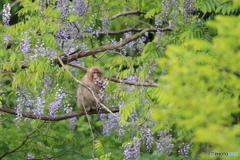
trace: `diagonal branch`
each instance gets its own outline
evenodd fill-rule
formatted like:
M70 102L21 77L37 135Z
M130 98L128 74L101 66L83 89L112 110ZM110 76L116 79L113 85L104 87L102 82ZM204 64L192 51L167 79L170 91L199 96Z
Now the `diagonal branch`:
M70 62L78 59L79 58L88 56L101 52L108 50L118 49L119 48L136 39L144 34L144 33L149 31L150 29L148 28L141 31L142 32L137 33L130 37L119 41L119 42L113 44L97 47L89 50L85 50L74 53L68 56L61 57L62 62L65 64L69 63ZM54 61L59 64L58 58Z
M71 113L65 113L53 116L47 115L43 115L35 114L31 112L21 112L23 118L24 117L34 119L44 120L53 121L58 121L68 119L74 117L85 115L86 115L85 111L74 111ZM13 115L17 115L17 110L6 106L2 106L0 109L0 111L8 113ZM95 114L108 113L110 112L105 109L101 109L98 111L88 111L87 114ZM113 107L111 108L107 108L113 113L119 112L119 108L117 107Z

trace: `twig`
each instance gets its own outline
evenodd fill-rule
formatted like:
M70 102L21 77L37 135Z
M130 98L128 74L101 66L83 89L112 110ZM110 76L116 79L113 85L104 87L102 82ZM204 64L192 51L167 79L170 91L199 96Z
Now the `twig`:
M118 54L125 60L130 68L132 67L127 59L119 52L109 50L108 52L110 52Z
M148 23L141 20L139 20L131 17L129 18L140 23L142 23L148 25L150 27L154 28L154 26Z
M112 20L117 18L117 17L129 15L136 14L146 14L146 12L138 11L129 11L125 12L119 13L113 16L108 20Z
M133 31L131 32L139 32L144 30L146 28L129 28L125 29L116 31L111 31L107 32L108 35L116 35L125 33ZM163 31L161 32L166 31L173 31L173 29L168 27L164 28L151 28L150 27L149 32L152 32ZM99 35L105 35L107 34L104 32L98 32L97 34ZM95 35L96 35L96 33L94 34Z

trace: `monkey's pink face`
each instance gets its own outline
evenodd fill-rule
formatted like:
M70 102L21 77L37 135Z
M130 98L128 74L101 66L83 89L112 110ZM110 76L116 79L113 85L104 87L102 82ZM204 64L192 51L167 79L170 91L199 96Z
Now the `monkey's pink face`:
M93 74L93 81L96 82L101 80L101 73L97 71L95 71L91 74Z

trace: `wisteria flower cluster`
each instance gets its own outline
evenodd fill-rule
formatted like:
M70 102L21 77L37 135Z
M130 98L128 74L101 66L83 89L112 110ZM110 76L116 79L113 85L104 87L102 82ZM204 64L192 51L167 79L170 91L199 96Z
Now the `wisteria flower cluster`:
M3 23L5 25L9 25L11 13L10 12L11 9L10 4L4 4L3 6L3 10L2 13L3 11L2 15Z
M151 133L150 129L148 128L141 128L140 131L142 134L142 140L145 140L145 143L147 151L148 151L149 153L152 148L152 146L154 142L154 136L153 138L154 133Z
M193 16L193 14L196 10L195 6L193 5L195 4L193 0L184 0L184 4L183 7L185 12L182 14L184 14L184 18L186 23L190 23L192 21L188 20Z
M127 143L124 147L124 160L136 160L138 158L140 151L141 139L136 137L133 138L133 142L132 146L130 143Z
M156 14L155 19L155 25L156 27L160 27L164 25L164 23L168 23L169 19L173 22L175 21L179 14L178 12L179 10L179 6L180 4L178 0L163 0L162 3L162 8L163 8L161 12L158 14ZM174 11L176 12L173 12Z
M48 57L48 59L52 61L52 56L56 55L56 52L52 49L50 47L46 47L44 41L37 39L37 44L35 46L31 46L31 41L32 37L28 35L33 31L31 30L29 30L24 33L22 33L22 36L26 37L21 39L20 48L19 52L23 53L24 55L24 60L27 62L31 60L34 61L39 57Z
M54 117L59 110L62 106L62 102L63 100L66 96L66 95L63 91L62 89L58 89L60 90L56 92L55 97L55 102L54 100L51 104L50 102L49 113L49 115L53 117Z
M101 101L102 100L103 100L105 96L105 92L107 91L105 91L107 84L108 86L108 81L104 81L102 78L100 81L95 81L94 83L99 86L101 86L101 88L98 95Z
M102 20L102 25L103 25L102 29L107 35L110 29L110 24L109 20L107 20L106 16L103 18L102 18L101 22Z
M108 115L104 114L100 114L100 117L99 117L102 122L103 120L104 126L102 132L103 135L108 135L113 131L119 126L120 120L116 117L111 114ZM116 112L115 115L119 116L118 112L117 114Z
M182 143L182 146L179 146L178 154L181 155L182 158L187 158L189 156L189 152L191 143L187 144L188 143Z
M194 1L192 0L184 0L184 4L183 7L185 10L186 14L191 15L196 11L196 8L194 6Z
M73 9L74 7L74 9L78 14L79 16L83 16L85 12L86 9L86 5L83 0L73 0L74 4Z
M161 132L158 136L159 136L159 140L157 140L156 145L157 151L164 154L168 155L172 153L172 150L174 146L175 145L171 143L172 138L172 134L171 136L168 131L165 130Z
M61 9L62 13L62 17L65 18L69 15L69 1L67 0L56 0L57 6L57 8Z

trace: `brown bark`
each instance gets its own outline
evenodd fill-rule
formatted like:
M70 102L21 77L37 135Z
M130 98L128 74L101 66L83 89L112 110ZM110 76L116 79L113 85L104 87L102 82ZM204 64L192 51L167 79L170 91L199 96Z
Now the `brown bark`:
M27 118L43 120L54 121L58 121L71 118L74 117L83 116L81 115L86 115L85 111L74 111L71 113L65 113L57 115L56 115L53 117L49 115L43 115L35 114L31 112L21 112L22 116L23 117ZM11 108L6 106L2 106L0 109L0 111L14 115L17 115L16 109ZM107 114L110 113L106 110L104 109L102 109L98 111L88 111L87 114L99 114L103 113ZM108 109L114 112L112 113L119 112L119 108L117 107L113 107Z

